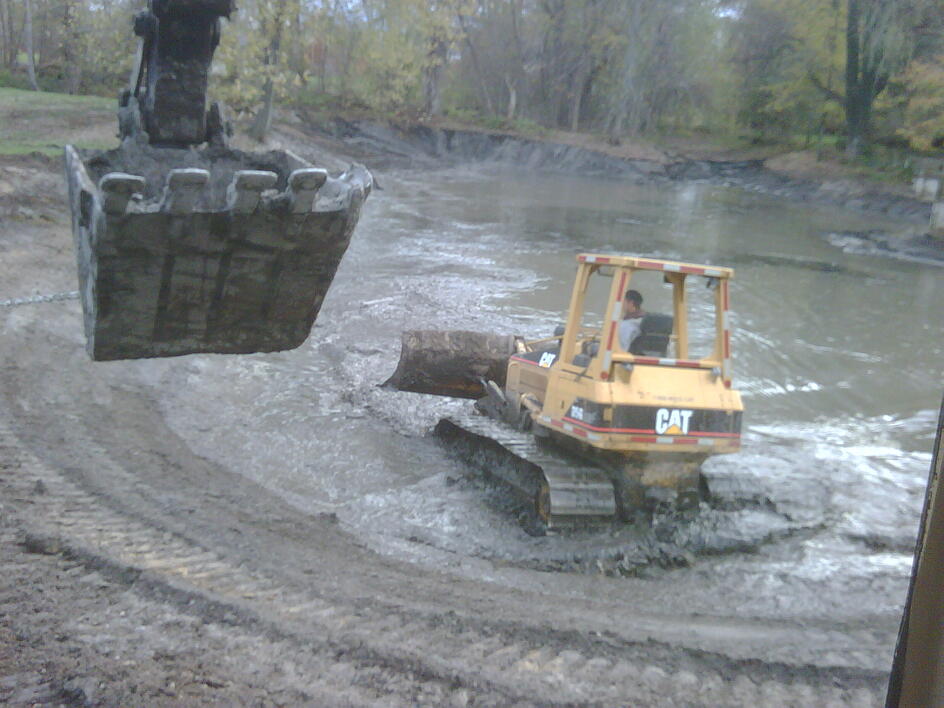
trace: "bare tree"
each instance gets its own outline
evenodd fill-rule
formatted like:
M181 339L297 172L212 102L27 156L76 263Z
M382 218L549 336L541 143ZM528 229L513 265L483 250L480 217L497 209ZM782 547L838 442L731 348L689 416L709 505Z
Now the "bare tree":
M69 94L76 94L79 90L82 73L82 68L80 52L81 36L78 20L78 13L77 0L63 0L62 14L62 58L64 65L64 71L66 79L66 89Z
M30 0L25 0L25 16L24 41L26 54L28 77L31 87L35 91L39 90L36 77L35 66L35 60L33 48L32 4Z
M256 114L248 133L252 138L260 142L264 141L270 129L272 116L275 91L275 71L280 62L283 28L284 21L288 11L288 0L278 0L273 10L273 14L269 20L263 22L263 29L271 32L270 39L262 62L268 70L263 87L263 105Z
M441 89L441 80L447 59L449 43L443 36L433 34L428 41L429 46L426 59L426 64L423 68L423 77L424 113L431 116L439 116L442 110Z
M465 42L477 81L481 95L486 106L487 113L490 115L495 115L495 110L481 66L472 35L469 29L466 18L463 14L459 13L458 18L462 32L465 38Z
M855 157L869 144L874 101L885 89L892 73L903 65L906 60L906 52L898 18L899 10L895 3L884 0L848 0L846 34L845 106L847 133L847 156Z
M15 26L15 18L13 10L13 0L0 0L0 58L4 66L11 67L15 64L18 50L17 32Z

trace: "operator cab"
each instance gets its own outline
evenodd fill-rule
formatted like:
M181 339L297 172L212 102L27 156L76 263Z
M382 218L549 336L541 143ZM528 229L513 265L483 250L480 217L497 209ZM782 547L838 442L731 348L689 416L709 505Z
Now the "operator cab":
M583 254L578 257L578 274L571 297L567 323L555 333L555 344L559 344L561 364L593 369L582 373L600 380L613 380L615 364L622 364L627 371L638 365L682 366L715 370L723 379L730 380L730 339L727 327L728 281L733 274L732 269L643 258ZM625 316L623 297L631 290L643 295L638 332L627 350L620 345L620 326Z

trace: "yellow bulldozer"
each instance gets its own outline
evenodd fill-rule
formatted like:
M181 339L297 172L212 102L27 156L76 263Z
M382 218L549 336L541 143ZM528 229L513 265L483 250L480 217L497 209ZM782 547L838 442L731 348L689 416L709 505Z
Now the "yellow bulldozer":
M405 333L399 366L388 384L399 389L479 398L472 412L440 420L435 433L473 462L504 481L527 500L542 523L550 529L615 517L627 520L655 506L694 507L707 491L699 468L708 455L738 451L743 407L740 395L732 386L729 311L731 269L632 256L580 254L565 325L549 338L535 341L470 333ZM633 327L626 327L624 299L642 273L656 273L671 290L671 314L637 312ZM692 356L690 338L690 298L701 280L710 296L697 312L703 356ZM494 379L479 376L484 371L492 372ZM631 342L623 330L634 330ZM465 380L455 372L466 369Z

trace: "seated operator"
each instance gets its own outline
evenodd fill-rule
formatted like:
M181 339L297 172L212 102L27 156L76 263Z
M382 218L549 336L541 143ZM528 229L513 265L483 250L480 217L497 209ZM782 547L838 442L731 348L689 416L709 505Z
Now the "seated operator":
M619 339L621 347L628 352L633 341L641 332L642 320L646 313L641 308L643 297L637 290L630 289L626 291L622 304L622 318L619 329Z

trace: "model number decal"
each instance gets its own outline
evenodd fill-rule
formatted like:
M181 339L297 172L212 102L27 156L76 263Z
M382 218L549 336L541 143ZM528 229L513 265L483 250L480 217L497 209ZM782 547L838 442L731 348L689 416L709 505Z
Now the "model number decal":
M688 434L689 430L689 423L690 419L693 414L693 410L686 410L661 408L656 412L655 429L657 434Z
M552 352L544 352L541 356L539 362L538 361L539 366L546 368L550 367L554 362L556 358L556 353Z

